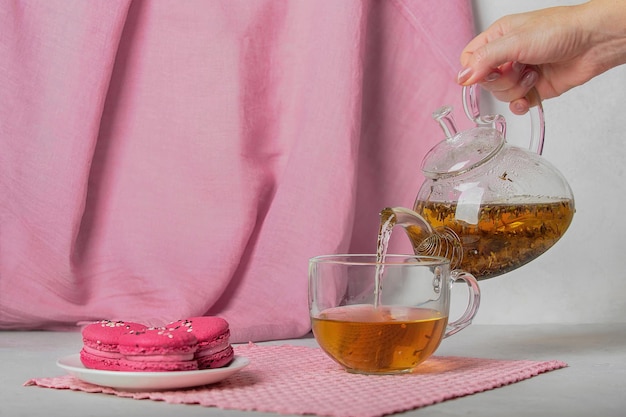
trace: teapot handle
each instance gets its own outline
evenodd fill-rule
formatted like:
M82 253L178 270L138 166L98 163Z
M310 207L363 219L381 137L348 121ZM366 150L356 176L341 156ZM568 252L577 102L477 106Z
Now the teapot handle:
M529 109L529 113L531 120L531 136L529 146L530 150L540 155L542 154L545 135L545 123L542 102L537 90L533 87L528 93L527 98L531 103L537 104ZM476 91L476 84L463 87L463 106L465 114L469 119L477 124L491 123L495 120L500 120L499 117L491 116L481 117L478 102L478 95ZM504 135L505 127L504 122L500 121L501 125L497 127Z
M540 155L542 154L545 135L545 124L544 113L541 98L535 87L534 87L527 93L527 98L531 104L535 103L535 106L530 107L529 112L531 120L531 138L529 148L532 151Z

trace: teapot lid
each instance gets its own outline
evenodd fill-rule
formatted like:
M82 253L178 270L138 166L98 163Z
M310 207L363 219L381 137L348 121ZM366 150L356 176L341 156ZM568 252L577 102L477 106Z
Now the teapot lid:
M432 178L441 178L461 174L487 161L500 151L505 142L504 135L496 128L489 126L480 126L458 133L452 117L452 107L445 106L433 113L433 118L439 122L447 137L432 148L426 155L422 163L422 170L425 176ZM494 120L489 120L494 124L498 125L495 119L503 116L493 116Z

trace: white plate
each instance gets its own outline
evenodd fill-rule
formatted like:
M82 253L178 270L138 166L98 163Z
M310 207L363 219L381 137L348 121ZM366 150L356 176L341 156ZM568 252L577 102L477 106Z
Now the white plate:
M148 372L131 372L98 370L87 368L82 364L79 354L73 354L57 360L57 365L82 381L102 386L135 391L162 390L184 388L215 383L224 379L241 370L250 363L249 359L241 356L235 356L232 362L227 366L220 368L190 371Z

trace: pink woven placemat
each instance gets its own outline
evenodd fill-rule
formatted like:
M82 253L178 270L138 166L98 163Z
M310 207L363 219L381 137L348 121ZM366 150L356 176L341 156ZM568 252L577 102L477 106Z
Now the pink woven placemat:
M248 410L286 414L311 414L323 416L352 417L376 417L414 409L517 382L568 365L560 361L499 360L461 357L432 357L411 374L372 376L352 374L346 372L331 360L318 348L285 345L271 346L249 344L235 347L236 354L250 359L250 365L241 371L218 383L206 386L173 391L141 392L129 392L85 383L69 375L59 377L31 379L24 384L51 388L76 390L92 393L102 393L138 399L148 399L173 403L194 404L225 409Z

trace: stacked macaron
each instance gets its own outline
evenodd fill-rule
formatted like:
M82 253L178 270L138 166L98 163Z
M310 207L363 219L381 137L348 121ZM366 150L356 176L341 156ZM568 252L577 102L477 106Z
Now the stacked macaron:
M80 353L81 362L88 368L104 370L139 372L185 371L201 369L218 368L228 365L235 355L229 341L230 333L228 323L223 319L216 317L195 317L190 319L180 320L161 327L147 327L138 323L104 320L88 325L83 330L83 347Z
M119 370L122 357L119 348L119 343L120 339L123 335L145 330L147 326L137 323L118 321L103 320L91 324L85 327L82 332L83 340L83 347L80 353L80 358L83 364L88 368L104 370Z
M169 324L166 328L172 331L184 331L195 336L198 341L198 348L195 354L195 358L198 363L199 369L206 369L222 367L230 363L234 356L234 352L232 347L229 342L230 334L228 322L222 318L210 316L202 316L177 321Z

